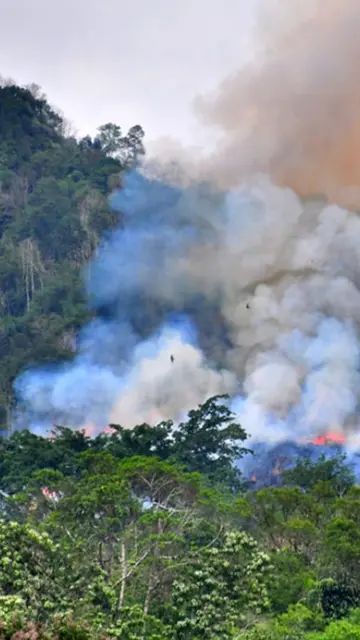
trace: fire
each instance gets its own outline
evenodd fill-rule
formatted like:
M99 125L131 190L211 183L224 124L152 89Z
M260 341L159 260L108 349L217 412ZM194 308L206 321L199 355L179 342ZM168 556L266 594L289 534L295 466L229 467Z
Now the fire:
M320 446L321 445L332 444L336 444L341 445L345 443L345 438L344 434L339 432L333 431L329 431L325 433L320 435L319 435L312 439L312 444Z
M87 424L82 425L81 429L84 433L86 437L93 437L96 435L97 431L96 425L90 422L86 423Z
M51 501L56 502L60 499L61 495L59 492L53 491L48 487L46 486L41 488L41 491L44 497Z

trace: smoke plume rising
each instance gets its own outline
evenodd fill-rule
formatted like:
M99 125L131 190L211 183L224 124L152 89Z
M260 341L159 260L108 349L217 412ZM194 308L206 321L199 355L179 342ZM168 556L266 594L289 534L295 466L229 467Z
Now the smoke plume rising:
M109 421L129 424L181 416L183 411L214 393L230 392L234 408L246 428L256 437L276 440L293 435L295 424L298 438L338 426L353 430L359 393L359 355L358 326L360 294L357 288L360 260L360 219L346 210L318 202L303 203L293 191L275 186L267 177L225 192L198 185L179 190L135 173L128 176L124 189L113 195L113 205L123 212L125 224L104 243L89 271L89 293L92 304L112 320L98 318L81 333L79 353L72 363L49 370L29 371L17 380L17 388L33 423L40 425L50 421L79 425L90 422L103 428Z
M227 186L235 184L245 176L259 171L268 173L279 184L289 186L303 196L324 194L332 201L349 206L360 206L360 118L360 85L359 81L360 61L360 16L358 3L354 0L295 1L290 3L283 1L278 3L277 10L267 13L267 21L260 33L264 43L262 52L249 65L225 80L213 97L196 101L198 110L209 124L215 124L223 134L219 145L206 170Z
M56 422L78 426L91 423L98 431L111 421L130 426L141 421L154 422L164 418L180 418L185 411L214 393L230 393L232 406L247 431L257 440L312 439L330 430L345 434L349 446L358 446L360 277L360 217L344 207L360 205L360 160L356 152L360 146L360 90L356 78L360 63L359 14L353 0L343 3L332 1L312 6L288 33L281 24L273 41L266 42L266 55L225 82L213 100L202 100L199 109L225 133L215 154L195 170L208 181L179 186L135 172L128 175L123 189L112 196L111 205L123 215L124 224L104 242L88 271L89 300L99 316L80 333L78 353L72 363L25 372L16 382L21 418L39 430Z

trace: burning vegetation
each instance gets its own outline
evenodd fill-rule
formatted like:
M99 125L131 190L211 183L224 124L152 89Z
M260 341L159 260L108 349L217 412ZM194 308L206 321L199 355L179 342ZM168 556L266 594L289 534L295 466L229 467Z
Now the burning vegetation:
M337 445L343 445L347 442L344 434L340 432L333 431L329 431L325 433L317 436L312 439L312 444L319 446L332 444Z

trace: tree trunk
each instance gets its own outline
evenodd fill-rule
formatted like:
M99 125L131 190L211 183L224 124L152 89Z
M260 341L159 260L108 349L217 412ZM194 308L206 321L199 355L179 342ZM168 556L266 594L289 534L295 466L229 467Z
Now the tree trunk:
M122 541L121 546L121 582L119 595L118 606L117 610L119 614L123 606L125 596L126 578L127 571L126 560L126 550L125 545Z
M149 576L146 594L144 604L143 612L145 616L148 615L149 609L150 607L151 595L153 584L152 574L150 572Z

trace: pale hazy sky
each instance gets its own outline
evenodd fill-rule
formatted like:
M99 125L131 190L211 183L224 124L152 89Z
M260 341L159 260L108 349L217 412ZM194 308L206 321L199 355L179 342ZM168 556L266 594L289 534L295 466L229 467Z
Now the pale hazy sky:
M60 0L0 0L0 75L12 78L21 84L36 83L42 87L52 104L60 108L80 133L93 133L98 125L113 120L125 128L138 123L145 128L148 140L163 136L176 136L187 144L192 142L199 143L202 135L192 111L192 101L196 95L206 93L217 86L224 76L238 68L251 55L253 30L260 0Z

